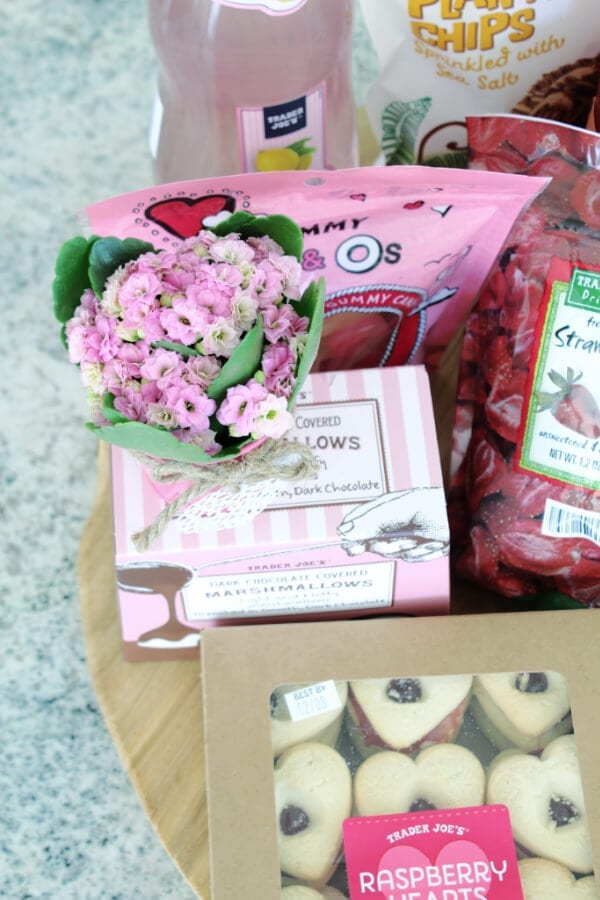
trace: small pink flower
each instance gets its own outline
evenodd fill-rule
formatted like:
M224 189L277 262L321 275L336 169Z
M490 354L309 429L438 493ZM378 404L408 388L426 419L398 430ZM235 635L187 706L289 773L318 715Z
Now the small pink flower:
M202 340L202 346L205 353L228 358L240 343L240 331L231 321L224 318L219 318L207 326L203 333Z
M178 421L175 411L163 404L156 402L148 403L145 420L147 424L161 427L170 430L176 429Z
M129 374L126 364L117 359L105 363L102 369L102 378L104 389L116 396L121 394L129 380Z
M168 270L162 273L162 282L163 290L172 293L184 291L195 281L195 269L191 266L178 263Z
M220 283L231 289L235 289L241 285L243 280L243 275L238 267L227 263L218 263L210 267L212 271L211 273L216 283Z
M191 345L195 344L199 337L198 320L192 321L189 317L189 310L185 307L178 310L171 308L165 308L160 311L160 323L164 329L166 336L168 340L186 345ZM193 313L192 319L196 318Z
M74 364L80 364L85 358L85 343L87 328L79 323L76 318L73 318L66 323L66 336L69 361Z
M139 378L142 364L148 359L152 352L149 344L143 340L132 342L122 341L118 348L118 358L123 364L130 378Z
M249 293L256 297L258 303L261 308L280 300L282 296L282 280L281 273L277 272L267 259L258 264L254 274L250 280L248 288Z
M156 298L162 291L161 282L152 271L138 271L131 274L122 284L119 290L118 295L119 303L126 314L131 307L142 307L147 308L154 303Z
M229 263L235 265L251 262L254 257L254 251L252 247L244 241L231 235L226 237L220 238L215 241L210 248L211 255L214 260Z
M149 344L166 338L166 332L161 322L161 315L162 309L159 308L148 313L137 333L147 340Z
M278 243L277 243L271 238L265 235L265 236L248 237L247 241L254 250L255 254L254 262L257 263L268 258L271 253L276 254L281 254L284 252Z
M251 329L256 321L258 313L258 303L256 299L249 294L240 291L235 294L231 302L231 317L234 323L243 331L247 331Z
M198 356L196 357L190 357L183 372L183 377L185 381L192 384L196 384L200 387L206 389L218 375L221 369L221 365L214 356Z
M180 375L182 365L180 357L176 352L158 348L146 359L140 367L140 374L142 378L155 382L160 390L164 390L174 382Z
M282 276L282 289L285 295L292 300L296 300L300 299L300 283L302 275L301 265L296 258L290 255L278 255L271 253L269 256L269 261Z
M269 342L274 343L282 338L291 335L291 331L294 320L295 313L287 303L280 306L270 305L263 312L263 319L266 337Z
M275 439L281 438L293 425L293 416L287 411L287 401L285 397L279 397L269 394L267 398L259 403L256 416L253 424L252 433L259 437L266 436Z
M84 385L92 395L97 395L102 396L106 391L104 380L104 369L107 368L100 363L89 363L83 362L81 365L81 378Z
M143 420L146 407L146 403L142 395L138 385L130 385L125 387L121 395L115 397L114 406L120 413L130 420L139 421Z
M205 393L199 386L181 382L167 389L165 393L167 405L173 409L179 426L183 428L188 428L195 433L199 433L209 428L209 418L215 410L216 404L214 400L208 398Z
M218 421L223 425L229 426L229 431L232 436L237 437L249 436L252 432L254 420L258 412L258 404L268 396L267 389L252 379L245 385L237 385L228 389L226 395L219 408L216 415Z
M217 282L211 283L210 279L204 279L199 283L195 283L188 288L187 295L189 302L195 305L199 310L203 310L207 321L212 317L228 316L229 312L231 298L233 295L233 288L228 288L227 285Z
M116 324L115 320L107 317L103 314L99 313L96 318L95 323L93 328L87 329L84 339L84 358L89 362L106 362L114 358L117 354L120 343L119 339L115 333L115 328Z
M275 395L289 397L293 390L295 383L295 369L297 360L295 355L287 343L279 343L267 347L262 359L262 368L265 375L265 387Z

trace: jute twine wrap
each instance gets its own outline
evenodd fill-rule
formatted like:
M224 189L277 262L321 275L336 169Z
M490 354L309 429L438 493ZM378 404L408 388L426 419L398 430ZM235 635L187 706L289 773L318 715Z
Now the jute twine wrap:
M191 482L190 486L170 502L166 504L151 524L144 529L132 535L132 540L137 551L144 552L163 532L169 523L182 509L208 491L215 488L224 488L234 493L239 491L242 485L274 479L285 481L297 481L316 477L320 465L309 447L301 442L282 439L267 441L255 450L234 459L203 466L191 463L159 460L139 452L131 451L133 456L147 468L153 480L163 484L184 481Z

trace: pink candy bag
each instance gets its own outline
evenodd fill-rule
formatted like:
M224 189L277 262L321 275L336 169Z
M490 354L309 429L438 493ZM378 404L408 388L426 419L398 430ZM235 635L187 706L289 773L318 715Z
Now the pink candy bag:
M305 237L302 266L307 282L324 275L327 287L326 318L319 354L314 371L424 363L433 371L448 342L469 311L517 215L546 185L548 179L454 169L403 166L362 168L333 171L246 174L168 184L137 191L93 205L86 210L88 233L149 241L157 249L171 249L203 228L213 227L238 209L257 215L279 213L287 214L300 224Z

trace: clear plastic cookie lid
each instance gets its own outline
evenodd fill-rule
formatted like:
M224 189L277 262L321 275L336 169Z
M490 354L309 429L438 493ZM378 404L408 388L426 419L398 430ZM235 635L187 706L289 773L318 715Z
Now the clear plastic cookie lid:
M282 898L289 900L344 897L353 900L456 900L484 898L539 900L597 897L590 840L567 679L557 671L542 671L413 676L401 671L392 677L283 684L271 691L270 708L273 778Z

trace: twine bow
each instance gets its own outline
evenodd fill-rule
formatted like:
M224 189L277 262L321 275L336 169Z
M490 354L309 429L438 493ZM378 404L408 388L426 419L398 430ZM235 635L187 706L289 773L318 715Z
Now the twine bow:
M269 480L298 481L315 477L319 469L319 463L308 446L298 441L281 439L267 441L255 450L237 458L204 466L185 462L159 460L141 453L132 451L132 455L147 467L153 480L165 484L181 481L191 481L190 485L182 493L166 504L150 525L131 536L137 552L143 553L160 535L181 510L212 488L224 488L234 493L239 491L242 485Z

